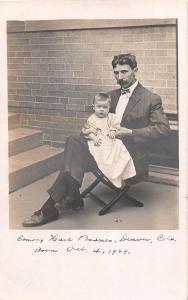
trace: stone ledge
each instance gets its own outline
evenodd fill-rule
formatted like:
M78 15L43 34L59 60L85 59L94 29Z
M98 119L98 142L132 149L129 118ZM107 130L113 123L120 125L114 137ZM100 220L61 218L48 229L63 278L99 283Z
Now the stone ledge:
M23 32L40 31L63 30L87 29L95 29L112 28L131 27L154 26L176 25L177 22L175 18L171 18L167 19L111 19L105 19L107 20L101 19L96 20L94 19L78 19L56 20L48 20L14 21L7 21L7 33L16 32Z

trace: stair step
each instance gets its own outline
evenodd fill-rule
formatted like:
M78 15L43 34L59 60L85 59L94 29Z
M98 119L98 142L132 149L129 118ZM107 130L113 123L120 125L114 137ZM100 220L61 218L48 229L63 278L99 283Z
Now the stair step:
M177 176L179 176L179 170L176 168L169 167L163 166L151 165L150 163L149 168L149 170L152 172L163 174L167 174Z
M46 145L44 145L18 154L9 158L9 191L12 192L18 190L18 189L30 184L35 181L40 179L54 172L60 168L62 163L63 156L62 154L64 149L60 148L56 148Z
M150 165L149 168L149 176L147 180L148 181L156 183L169 184L167 185L179 186L179 173L178 169L172 168L167 167Z
M8 113L8 126L9 130L16 128L20 126L20 115L15 113Z
M15 129L9 130L9 156L15 155L22 152L32 149L41 145L42 141L42 131L30 129L28 128L17 128Z

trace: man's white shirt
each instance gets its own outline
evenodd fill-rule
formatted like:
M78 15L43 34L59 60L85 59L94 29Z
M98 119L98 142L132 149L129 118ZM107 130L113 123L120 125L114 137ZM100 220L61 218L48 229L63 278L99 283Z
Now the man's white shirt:
M121 123L122 118L125 110L129 101L129 99L131 96L138 83L138 81L136 81L133 85L128 88L131 91L121 95L117 104L115 112L119 122Z

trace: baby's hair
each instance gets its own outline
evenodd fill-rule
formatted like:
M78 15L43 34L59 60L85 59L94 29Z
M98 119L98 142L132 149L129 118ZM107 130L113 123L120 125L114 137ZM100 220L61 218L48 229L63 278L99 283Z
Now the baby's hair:
M93 104L94 104L98 101L108 101L110 106L111 106L111 99L109 95L105 93L101 93L103 92L96 94L93 99Z

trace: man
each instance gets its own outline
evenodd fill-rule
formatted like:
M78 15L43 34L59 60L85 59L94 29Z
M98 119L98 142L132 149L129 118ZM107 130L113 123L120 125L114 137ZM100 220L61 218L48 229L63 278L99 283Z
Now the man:
M142 180L146 177L148 173L147 154L148 146L153 140L158 138L162 135L167 135L170 131L167 118L163 111L161 98L142 86L137 80L135 76L137 69L136 57L131 54L123 54L114 57L112 64L115 78L121 88L109 92L111 99L111 112L117 114L122 128L118 135L128 149L134 161L136 171L135 182ZM66 207L74 210L82 208L84 204L79 192L79 188L81 187L83 178L85 172L97 166L89 151L86 139L81 135L79 136L71 136L67 138L65 146L62 169L54 184L48 191L50 197L39 210L34 213L31 217L23 222L23 226L34 226L41 225L59 218L59 213L54 204L62 200L66 203Z
M137 175L137 179L147 176L148 170L147 158L148 146L156 139L163 135L167 135L170 130L167 118L163 111L161 97L145 88L137 81L135 74L137 71L137 64L135 56L130 54L115 56L112 62L115 77L121 88L110 92L109 94L112 100L111 112L117 113L121 121L122 130L121 135L122 139L135 161Z

